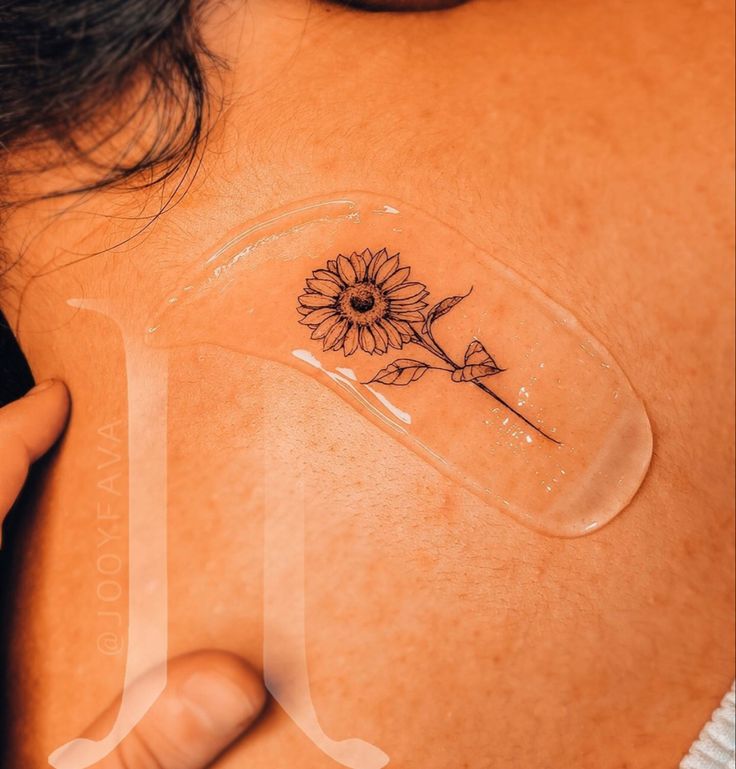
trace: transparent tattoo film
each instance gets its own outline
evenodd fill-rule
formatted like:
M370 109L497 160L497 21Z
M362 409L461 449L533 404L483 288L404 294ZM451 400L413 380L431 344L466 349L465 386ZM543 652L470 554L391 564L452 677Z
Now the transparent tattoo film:
M297 205L242 228L189 267L156 311L146 332L149 345L161 348L211 342L292 367L318 380L353 405L357 412L497 510L538 531L557 536L576 536L591 532L611 520L634 496L646 473L652 452L652 435L644 407L613 357L565 310L538 288L451 228L404 203L361 193Z

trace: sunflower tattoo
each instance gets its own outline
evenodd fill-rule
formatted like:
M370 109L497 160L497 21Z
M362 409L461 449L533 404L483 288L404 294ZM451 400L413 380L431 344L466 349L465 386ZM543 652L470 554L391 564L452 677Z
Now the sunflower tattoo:
M560 443L512 407L481 380L500 374L504 371L477 338L468 344L462 364L455 362L439 344L433 334L433 324L470 294L446 297L426 311L428 291L423 283L409 280L411 267L401 266L399 253L391 255L384 248L374 253L369 249L328 260L326 267L314 270L298 300L297 310L301 316L300 323L312 329L311 339L322 340L323 350L341 351L347 357L359 350L371 355L382 355L392 348L400 350L407 345L416 345L434 357L442 365L435 365L409 358L397 358L364 384L376 383L397 386L406 386L419 379L431 370L448 372L453 383L471 383L498 402L540 435L556 444Z

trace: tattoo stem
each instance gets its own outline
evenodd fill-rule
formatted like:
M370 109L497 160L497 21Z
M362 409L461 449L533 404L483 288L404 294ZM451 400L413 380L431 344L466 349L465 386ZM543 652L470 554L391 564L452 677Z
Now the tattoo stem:
M493 398L499 403L536 432L545 438L558 445L562 445L561 442L548 434L538 426L534 424L527 418L486 385L478 380L471 380L471 383ZM463 368L452 360L434 338L429 330L427 336L431 344L412 326L413 335L412 341L425 349L451 366L451 372Z
M484 383L474 380L471 382L485 392L510 411L530 427L545 438L558 445L562 445L560 441L554 438L548 434L515 409L502 398L484 384Z

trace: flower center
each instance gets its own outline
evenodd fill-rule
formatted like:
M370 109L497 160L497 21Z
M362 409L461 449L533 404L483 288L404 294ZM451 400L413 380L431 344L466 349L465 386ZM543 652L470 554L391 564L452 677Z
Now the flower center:
M365 291L361 291L360 293L356 293L350 297L349 301L352 308L359 313L364 313L372 309L375 304L375 299L371 292Z
M342 293L337 301L338 307L344 317L354 323L362 325L370 325L383 318L387 310L387 302L380 290L375 284L365 281L348 286Z

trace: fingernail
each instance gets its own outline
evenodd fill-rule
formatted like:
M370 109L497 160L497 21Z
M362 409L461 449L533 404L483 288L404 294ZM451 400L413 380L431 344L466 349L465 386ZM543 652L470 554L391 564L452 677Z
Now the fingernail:
M261 709L262 703L253 701L252 696L220 672L196 672L182 684L180 691L182 697L211 732L221 735L237 734L252 720Z
M53 379L49 379L42 382L36 385L26 393L26 396L39 393L48 389L52 387L57 381Z

